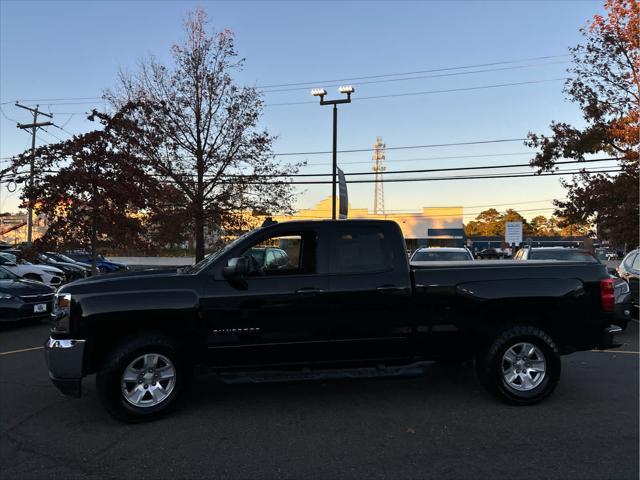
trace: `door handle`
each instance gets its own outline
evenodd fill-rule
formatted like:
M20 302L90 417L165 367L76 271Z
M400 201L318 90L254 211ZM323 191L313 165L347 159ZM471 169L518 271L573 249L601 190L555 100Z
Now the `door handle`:
M390 285L385 285L381 286L378 286L376 290L383 293L396 293L403 292L407 290L407 287L398 286Z
M307 295L317 294L324 293L324 289L314 288L301 288L295 291L296 294Z

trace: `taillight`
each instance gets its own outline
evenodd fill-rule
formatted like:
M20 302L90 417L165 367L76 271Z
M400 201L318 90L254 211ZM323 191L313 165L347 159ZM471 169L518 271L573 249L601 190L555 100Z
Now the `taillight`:
M608 278L600 281L600 294L602 306L605 311L613 311L615 303L614 282L614 278Z

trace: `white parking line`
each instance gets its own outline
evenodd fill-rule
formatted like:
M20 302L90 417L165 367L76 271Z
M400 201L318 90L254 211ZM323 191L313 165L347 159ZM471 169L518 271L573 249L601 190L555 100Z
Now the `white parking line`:
M38 346L40 347L33 347L22 349L10 351L2 352L0 352L0 356L8 355L18 353L32 351L40 350L44 348L43 346Z
M614 350L590 350L593 352L601 352L612 353L631 354L640 355L640 352L634 351Z

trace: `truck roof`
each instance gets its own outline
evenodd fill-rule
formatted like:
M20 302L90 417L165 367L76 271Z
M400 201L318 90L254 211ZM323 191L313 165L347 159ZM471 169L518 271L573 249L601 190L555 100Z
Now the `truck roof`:
M274 222L260 228L271 228L284 225L303 225L307 224L311 225L337 223L336 224L354 223L366 225L367 224L375 225L386 224L398 225L396 221L391 220L375 219L338 219L334 220L330 219L307 219L303 220L290 220L283 222Z

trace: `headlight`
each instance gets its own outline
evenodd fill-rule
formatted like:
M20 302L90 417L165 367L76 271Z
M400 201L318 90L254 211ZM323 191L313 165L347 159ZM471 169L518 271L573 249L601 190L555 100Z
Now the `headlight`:
M18 300L17 297L14 296L9 294L1 293L0 294L0 300Z
M54 321L52 331L56 333L68 333L70 324L71 294L67 293L56 293L54 296L54 306L53 304Z

